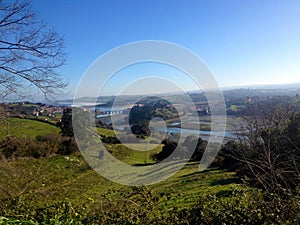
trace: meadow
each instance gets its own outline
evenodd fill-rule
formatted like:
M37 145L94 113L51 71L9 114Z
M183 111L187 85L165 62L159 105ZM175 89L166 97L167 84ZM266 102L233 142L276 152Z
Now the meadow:
M8 135L20 137L29 137L34 138L39 135L52 134L58 134L60 130L59 128L53 125L46 123L38 121L24 119L16 118L9 118L3 121L0 121L1 126L0 131L0 139L1 139Z
M226 224L267 224L274 220L274 224L293 224L298 221L297 212L300 206L300 201L296 199L290 203L289 219L285 216L278 216L274 211L274 207L266 203L261 190L250 187L234 172L212 168L199 172L199 162L189 162L173 176L163 181L149 186L133 187L122 185L108 180L97 173L87 164L80 152L67 155L53 155L49 157L42 157L37 159L30 157L15 159L2 159L0 163L0 224ZM9 120L11 134L22 137L34 138L38 135L60 132L57 127L37 121L13 118ZM130 150L122 144L104 144L112 155L126 163L133 165L144 165L148 163L155 163L150 154L161 151L163 146L159 145L148 154L144 152ZM113 130L99 128L98 133L102 135L114 136ZM6 127L1 125L0 134L5 137ZM275 202L277 196L273 196Z

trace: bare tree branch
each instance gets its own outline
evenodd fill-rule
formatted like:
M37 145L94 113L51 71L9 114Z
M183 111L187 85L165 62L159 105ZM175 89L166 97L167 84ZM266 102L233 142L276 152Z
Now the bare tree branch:
M250 178L252 183L256 183L266 191L273 193L288 193L294 190L300 183L300 163L299 138L296 130L300 123L300 114L297 120L293 119L296 112L290 103L280 103L274 100L267 100L269 101L257 102L250 106L247 112L244 116L244 120L241 126L237 131L238 138L241 148L235 156L232 152L231 157L245 165L241 172ZM295 121L292 128L291 121Z
M21 93L22 89L33 85L44 94L46 98L51 95L54 95L60 92L66 87L67 83L58 72L57 69L64 65L66 58L66 54L63 47L64 40L54 31L48 28L43 24L37 21L35 13L33 12L29 1L15 1L13 4L2 0L0 3L0 94L1 99L13 94L17 95Z

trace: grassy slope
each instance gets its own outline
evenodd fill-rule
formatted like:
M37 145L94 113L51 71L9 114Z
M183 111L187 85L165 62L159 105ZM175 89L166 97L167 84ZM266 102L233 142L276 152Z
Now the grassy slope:
M37 121L23 119L15 118L10 118L8 119L0 122L0 139L6 136L7 135L13 135L19 137L30 137L34 138L39 135L43 135L53 133L59 134L59 128L49 124Z
M78 153L69 157L57 156L52 158L32 159L25 159L0 163L0 200L10 195L17 196L23 193L29 204L39 205L43 205L59 201L67 201L77 205L81 204L91 198L95 199L95 203L100 202L104 194L111 190L115 190L119 193L129 191L129 187L114 183L98 175L95 171L91 170L81 155ZM223 193L234 187L241 187L236 182L234 173L215 170L210 170L203 172L199 172L197 163L189 163L180 171L168 179L157 184L148 187L158 193L162 192L171 194L167 207L177 206L178 207L185 207L195 202L198 197L206 193ZM36 137L34 136L50 133L58 133L59 130L55 127L41 122L13 118L9 120L9 132L14 135ZM145 164L145 152L128 150L124 145L119 144L107 146L118 159L130 164ZM113 130L98 129L99 133L104 134L108 136L113 134ZM5 126L1 126L0 133L0 137L6 136ZM151 153L146 154L147 163L152 163ZM160 145L151 152L156 152L160 150Z
M68 157L59 156L48 159L29 159L6 162L1 162L0 167L0 180L2 181L0 185L0 199L7 197L8 193L16 196L23 192L27 194L28 201L38 205L42 205L59 201L69 201L76 205L87 201L88 198L93 198L96 202L100 202L103 194L111 190L116 190L120 192L128 191L129 187L117 184L110 181L97 174L96 172L90 169L79 153ZM240 187L236 182L234 173L217 170L210 170L203 172L199 172L197 163L189 163L180 171L172 177L157 184L152 185L148 187L158 193L163 192L170 193L172 197L168 203L169 207L175 205L178 207L185 207L190 204L194 203L197 197L206 193L221 193L234 187Z
M145 164L145 159L147 164L148 163L152 163L156 162L152 159L151 155L158 152L162 150L162 145L151 144L150 143L148 147L152 150L145 152L146 151L132 150L130 149L139 149L139 146L140 148L142 144L127 144L126 146L122 144L116 144L112 145L106 145L107 150L108 150L118 159L124 162L132 165L141 164Z
M115 136L115 134L113 130L102 128L97 128L98 133L106 136Z

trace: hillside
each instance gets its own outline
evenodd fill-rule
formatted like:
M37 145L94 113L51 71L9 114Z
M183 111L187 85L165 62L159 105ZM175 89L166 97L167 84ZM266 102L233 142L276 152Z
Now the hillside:
M99 206L109 195L112 202L120 198L123 199L126 194L134 192L132 188L114 183L102 177L90 168L79 153L71 156L60 156L49 159L30 159L6 162L0 163L0 179L2 182L0 185L0 202L6 201L12 198L18 199L17 204L21 204L11 208L16 212L21 209L22 204L26 203L26 207L31 208L33 213L37 209L62 202L66 202L77 209L88 203L89 207L77 213L82 214L90 213L98 209ZM147 190L151 190L155 196L164 194L168 196L168 200L162 198L160 202L165 210L170 210L174 207L182 209L186 208L194 204L201 195L212 194L222 195L237 189L243 189L243 185L238 184L235 173L216 170L210 170L203 172L199 172L197 163L189 163L180 171L174 176L163 182L147 187ZM134 202L140 199L135 197ZM18 198L22 194L22 199Z
M8 135L11 135L19 137L29 137L34 138L39 135L52 134L54 133L57 134L59 133L59 128L53 125L46 123L38 121L16 118L9 118L3 121L0 121L1 126L0 129L0 139Z
M87 164L80 152L53 152L47 155L40 155L38 159L28 156L2 158L0 162L0 224L145 224L178 224L269 224L271 220L276 224L297 224L300 220L298 213L300 208L300 202L298 194L285 199L277 195L266 193L260 189L249 185L239 173L213 167L203 171L199 172L199 162L189 162L173 176L163 181L149 186L131 187L115 183L99 175ZM54 134L60 138L58 127L38 121L12 118L2 123L8 123L8 126L1 126L2 137L6 136L7 127L10 135L15 135L22 138L34 138L38 135ZM119 160L134 166L144 166L156 162L150 155L164 150L162 144L148 153L131 150L122 144L106 142L105 146L110 153ZM98 127L98 133L107 139L116 138L113 131ZM36 140L39 151L46 151L43 146L47 146ZM18 151L25 151L21 147ZM134 145L140 145L137 143L130 143ZM280 211L276 211L278 206ZM59 140L55 139L55 143Z
M174 176L160 183L143 188L136 192L134 188L114 183L101 176L91 169L79 152L76 153L68 156L62 156L58 155L50 157L36 159L32 158L26 158L15 160L9 160L1 161L0 168L0 178L1 182L0 187L0 214L4 210L6 216L12 215L12 220L0 218L0 221L15 221L17 213L28 224L27 218L32 218L38 211L53 207L63 203L72 206L77 214L84 216L95 213L99 209L99 205L106 201L108 197L113 202L121 199L125 200L126 195L132 195L131 200L136 203L142 200L138 196L151 190L151 195L156 196L164 196L156 203L165 210L172 210L175 208L182 210L194 205L200 196L212 194L222 195L235 189L244 189L243 185L239 184L234 172L227 172L220 170L211 169L204 172L199 172L198 163L189 163L180 171ZM25 137L34 138L38 135L42 135L59 132L58 128L49 124L37 121L15 118L11 118L1 123L8 123L8 134L20 137ZM121 144L106 144L107 149L118 159L132 165L143 165L145 162L150 163L154 163L150 154L161 151L161 145L147 154L143 152L130 150ZM110 136L114 136L113 131L101 128L98 129L99 134ZM55 211L56 214L60 216L74 217L74 212L65 212ZM7 127L1 126L0 132L1 138L6 137ZM43 212L46 216L50 216L48 211ZM64 207L60 205L56 210Z

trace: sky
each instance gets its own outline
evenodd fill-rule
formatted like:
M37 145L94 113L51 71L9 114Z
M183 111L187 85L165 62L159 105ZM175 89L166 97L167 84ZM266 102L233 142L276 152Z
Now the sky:
M156 40L174 43L191 51L201 58L211 71L220 87L233 87L246 85L300 83L300 1L296 0L254 0L250 1L230 0L192 0L188 1L178 0L91 0L87 1L79 0L33 0L32 6L40 19L64 37L66 50L68 57L66 64L60 71L69 82L69 90L73 95L83 76L93 62L110 50L122 45L133 42L147 40ZM122 69L103 85L106 87L102 90L104 94L116 94L133 82L147 76L158 76L180 85L187 90L193 90L198 87L187 75L175 68L155 63L146 63L142 65L135 65ZM92 95L93 81L90 81L90 88L86 87L86 96ZM167 91L160 83L149 85ZM145 85L144 92L149 89Z

